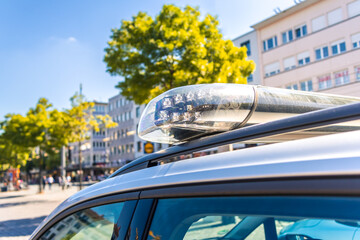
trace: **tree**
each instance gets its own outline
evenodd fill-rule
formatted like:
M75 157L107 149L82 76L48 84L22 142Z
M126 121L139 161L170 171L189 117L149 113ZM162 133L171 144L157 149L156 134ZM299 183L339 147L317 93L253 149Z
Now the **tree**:
M154 19L145 13L140 12L130 21L123 21L119 29L112 29L112 35L105 52L104 60L107 65L107 71L112 75L119 75L124 77L124 81L118 83L117 87L121 89L123 95L139 104L146 103L156 96L172 88L191 84L214 83L246 83L246 78L253 72L255 65L253 61L247 60L246 47L236 48L230 40L223 40L218 27L218 22L216 18L208 14L200 21L200 11L187 5L183 10L173 5L164 5L158 16Z
M56 155L62 146L67 145L72 136L71 119L69 115L64 112L59 111L55 109L51 109L52 105L44 98L40 98L35 108L30 109L25 116L18 114L10 114L6 116L6 120L2 123L3 129L2 137L8 142L8 146L14 146L17 153L22 149L31 149L38 148L39 156L39 192L43 191L41 182L42 180L42 170L46 168L48 156L52 156Z
M0 164L4 170L4 166L18 168L22 166L25 166L28 159L31 151L30 149L23 146L21 146L13 144L8 140L3 137L5 136L0 135Z
M94 103L92 102L85 101L83 94L76 94L70 99L72 108L66 111L68 116L71 120L70 123L72 131L71 142L77 142L79 145L79 159L80 181L80 190L82 187L82 160L81 147L83 142L89 138L89 133L93 130L98 131L102 128L108 128L115 127L117 124L112 121L111 117L107 115L103 116L93 116L94 107Z

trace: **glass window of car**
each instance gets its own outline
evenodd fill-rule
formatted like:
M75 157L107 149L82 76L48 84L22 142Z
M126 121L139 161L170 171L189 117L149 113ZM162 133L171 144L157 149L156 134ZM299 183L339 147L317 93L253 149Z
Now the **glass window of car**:
M217 197L195 198L159 199L148 234L148 240L169 239L175 240L182 239L253 239L278 240L301 239L325 239L330 240L334 239L352 240L354 235L359 229L359 210L356 206L360 203L360 199L352 198L314 197L262 197Z
M86 239L110 239L112 236L115 229L116 232L116 224L124 205L123 201L122 203L117 203L105 205L100 206L82 210L75 213L66 217L52 227L43 234L40 238L40 240L59 240L65 239L69 240Z

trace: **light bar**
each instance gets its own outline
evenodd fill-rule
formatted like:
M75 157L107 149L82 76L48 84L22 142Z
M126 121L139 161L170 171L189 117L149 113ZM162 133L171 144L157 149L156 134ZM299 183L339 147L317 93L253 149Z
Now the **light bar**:
M227 131L244 126L275 120L307 112L335 106L347 104L360 101L359 98L308 92L240 84L222 84L210 84L192 85L173 89L166 92L153 99L146 107L141 117L138 132L140 137L147 141L174 144L183 142L206 135Z

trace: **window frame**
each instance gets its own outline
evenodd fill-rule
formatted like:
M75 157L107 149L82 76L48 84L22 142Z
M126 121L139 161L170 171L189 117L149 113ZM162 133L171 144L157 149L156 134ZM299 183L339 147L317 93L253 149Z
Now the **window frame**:
M307 51L297 54L297 62L298 66L302 66L310 63L311 62L310 57L310 53ZM307 57L302 57L305 56Z
M347 84L350 83L350 78L348 69L342 69L344 70L337 71L333 73L334 77L335 86L342 86Z
M316 61L318 61L329 57L329 47L326 45L322 46L317 48L315 48L314 52L315 50L315 57ZM318 57L318 55L317 51L319 51L320 55L320 57ZM326 51L326 57L325 54L325 49Z
M288 85L284 88L291 90L299 90L298 87L298 83L294 83L289 85Z
M276 34L275 36L273 36L264 40L263 41L263 51L265 52L275 48L278 46L277 38ZM272 45L270 49L269 47L269 42L271 39Z
M288 29L290 30L287 30L281 33L282 39L282 44L285 44L290 42L294 40L294 34L292 29Z
M317 77L318 83L318 88L319 90L323 90L328 89L333 87L333 80L330 73L328 74L327 74L320 76ZM323 85L320 85L320 82L323 82L324 84L324 86L323 87L319 87ZM320 81L321 78L326 78L326 80L324 80Z
M309 92L313 91L313 82L311 78L310 80L302 81L300 83L300 90L305 91L311 91ZM304 85L304 89L303 87Z
M360 48L360 32L356 33L351 35L351 40L352 48L355 49Z
M294 34L296 39L302 38L303 37L307 35L308 34L307 25L305 22L304 24L297 26L294 30ZM299 32L299 37L298 35Z
M35 231L30 239L40 239L40 237L62 220L71 215L79 211L91 208L114 203L119 203L121 202L128 203L131 201L136 201L135 204L134 209L130 209L132 213L135 211L136 205L138 201L139 192L128 192L130 193L125 193L107 196L99 198L93 199L83 202L81 202L62 211L56 215L42 226L42 227L37 229L37 233ZM131 223L130 218L129 217L128 227ZM124 205L124 208L129 206ZM127 228L125 232L127 232Z
M356 81L360 81L360 65L354 67L355 79Z
M247 50L247 55L248 57L251 56L251 45L250 40L248 40L243 42L240 44L240 48L241 47L245 46Z
M336 55L346 52L346 43L344 39L338 41L332 42L330 46L331 46L332 55Z
M304 197L302 196L317 197L321 196L328 197L342 197L357 196L359 199L360 187L360 178L354 178L343 176L336 178L330 176L322 178L308 177L296 177L288 179L262 179L255 181L250 180L226 181L214 183L202 183L194 184L194 183L177 186L158 188L140 191L140 201L152 199L154 200L152 208L143 235L148 236L152 221L156 212L156 206L159 199L175 198L206 197L246 197L253 196L258 197L283 196Z

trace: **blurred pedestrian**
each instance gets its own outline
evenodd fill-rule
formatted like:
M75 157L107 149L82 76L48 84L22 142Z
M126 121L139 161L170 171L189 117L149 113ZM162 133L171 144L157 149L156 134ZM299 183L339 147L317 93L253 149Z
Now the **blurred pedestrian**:
M45 174L42 179L43 190L44 189L45 191L45 188L47 180Z
M47 182L49 186L49 190L51 190L52 183L54 182L54 179L50 174L47 180Z
M67 175L66 180L66 185L68 189L71 185L70 186L71 182L71 176L69 175Z
M59 187L61 187L63 191L65 187L65 181L63 177L64 176L58 176L58 179Z

